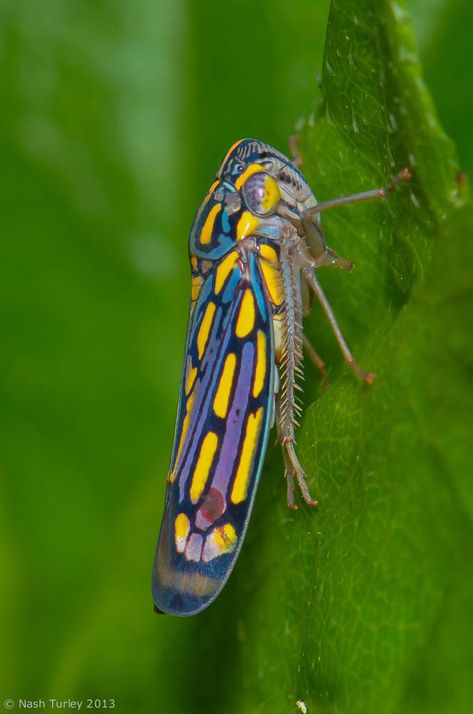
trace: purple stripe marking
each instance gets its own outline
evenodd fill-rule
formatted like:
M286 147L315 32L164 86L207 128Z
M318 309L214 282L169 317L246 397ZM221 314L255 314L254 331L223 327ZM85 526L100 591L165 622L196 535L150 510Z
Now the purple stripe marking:
M192 414L181 454L180 463L176 465L176 477L179 481L179 500L182 501L185 497L187 490L186 486L197 449L200 445L200 438L215 395L215 388L220 375L220 366L227 351L228 344L232 335L232 331L233 317L241 301L241 294L240 299L235 301L224 320L227 324L223 327L223 334L220 340L216 340L216 335L221 323L222 307L218 307L214 323L201 366L202 372L201 380L194 387L196 394L192 410ZM213 344L215 350L210 363L210 348Z
M226 496L229 482L235 471L243 423L246 419L248 403L253 375L254 354L255 350L252 342L246 342L242 350L240 371L231 408L227 416L225 434L218 462L212 482L212 487L219 489L222 494Z

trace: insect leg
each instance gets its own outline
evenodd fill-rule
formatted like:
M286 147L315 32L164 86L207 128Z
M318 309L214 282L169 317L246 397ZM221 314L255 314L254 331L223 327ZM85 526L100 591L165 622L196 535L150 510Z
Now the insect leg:
M276 401L280 386L279 372L277 366L275 366L274 386L273 390L272 401L272 411L270 427L271 429L274 427L276 420L277 406Z
M297 507L295 503L294 496L294 483L293 474L291 468L287 468L286 463L286 459L284 455L283 457L285 465L285 476L287 484L287 501L288 507L294 510L297 510Z
M282 446L288 490L288 505L295 509L294 496L294 479L297 480L302 496L308 504L313 506L318 503L310 495L304 471L295 452L295 431L301 411L301 404L297 392L302 390L298 382L303 376L302 352L303 348L302 315L303 309L300 276L300 264L290 246L282 244L280 254L281 276L284 287L285 300L282 321L282 339L280 348L276 351L281 381L281 388L276 401L277 407L276 418L279 442Z
M315 366L321 374L325 381L328 375L327 369L325 364L323 360L312 345L304 333L303 338L303 344L306 352L309 357Z
M305 502L311 506L318 506L318 501L312 498L307 485L305 473L299 461L294 448L294 441L289 441L282 444L283 448L283 456L285 463L288 476L288 505L293 508L296 508L293 500L292 505L289 501L289 494L290 488L292 493L292 501L293 499L293 480L295 476L300 490Z
M312 498L307 485L305 472L300 463L294 448L295 441L293 429L287 429L287 423L284 417L281 413L281 401L278 397L276 416L278 435L282 448L285 471L285 476L287 480L287 503L290 508L296 510L297 506L294 499L294 478L296 479L303 498L308 505L313 506L318 505L318 501Z
M295 133L290 135L288 142L291 155L294 163L297 167L301 167L303 162L298 146L298 143L300 138L299 134Z
M392 191L399 182L409 180L411 176L409 169L405 168L396 175L386 187L358 193L337 198L322 202L306 210L301 216L305 219L312 217L323 211L337 207L370 200L383 199Z
M328 300L318 280L312 267L304 267L303 274L305 279L319 301L324 311L346 362L361 379L370 385L373 382L375 377L374 373L364 370L358 363L353 356L347 345Z

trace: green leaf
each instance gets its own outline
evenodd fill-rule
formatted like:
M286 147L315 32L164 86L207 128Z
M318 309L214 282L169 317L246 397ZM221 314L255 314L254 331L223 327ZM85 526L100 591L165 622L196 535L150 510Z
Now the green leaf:
M414 178L383 203L346 207L323 216L328 244L357 265L354 275L328 271L320 276L347 337L362 362L379 374L372 388L360 384L344 365L320 311L315 309L306 326L311 338L333 367L330 390L321 393L308 366L310 404L301 427L299 450L320 505L316 512L304 507L294 515L284 507L281 460L274 453L265 471L247 542L233 578L219 601L196 622L193 632L193 688L186 703L189 710L205 702L207 711L246 712L296 712L296 700L304 700L309 712L441 711L446 702L426 694L432 674L423 670L431 637L446 640L438 631L448 593L458 584L472 538L464 453L459 444L458 425L467 423L468 332L465 325L466 307L456 308L471 284L461 261L468 259L450 239L471 224L467 213L448 223L444 222L460 202L454 149L440 127L416 59L409 20L402 4L332 2L325 48L321 105L302 130L299 143L304 171L320 200L384 185L404 166L410 167ZM450 711L461 711L465 701L458 693ZM443 655L432 666L447 659L452 648L447 641Z
M175 714L297 712L296 700L305 701L309 713L464 714L473 698L468 668L472 647L466 622L473 591L468 555L472 547L468 393L470 384L473 217L471 206L458 211L457 163L422 81L404 4L332 2L323 63L321 58L329 3L310 0L230 0L225 4L144 0L137 3L78 3L5 0L0 7L1 276L0 451L1 501L0 688L5 697L116 698L118 711ZM241 136L254 135L283 149L300 115L308 117L299 140L304 170L320 200L385 184L398 169L408 165L415 175L384 203L346 207L322 217L329 245L357 264L353 275L321 269L320 277L348 341L359 360L378 375L371 389L360 384L345 366L319 307L306 321L307 332L329 365L331 388L325 392L311 366L307 364L306 410L297 445L319 508L288 511L279 448L270 448L247 540L229 584L210 610L189 621L153 615L149 575L161 512L179 381L188 295L187 235L193 214L226 148ZM465 156L472 155L470 120L464 109L464 64L456 65L457 49L467 52L469 27L457 1L442 0L422 40L435 62L428 71L443 110ZM308 118L320 66L322 101ZM455 28L442 39L444 51L435 56L440 28ZM417 1L419 21L433 10Z

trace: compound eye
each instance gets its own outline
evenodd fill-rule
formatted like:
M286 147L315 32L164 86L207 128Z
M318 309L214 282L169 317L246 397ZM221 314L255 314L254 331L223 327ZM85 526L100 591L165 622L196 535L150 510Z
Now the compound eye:
M281 199L281 195L278 183L272 176L263 171L259 171L250 176L242 188L243 197L250 211L259 216L264 216L273 212Z

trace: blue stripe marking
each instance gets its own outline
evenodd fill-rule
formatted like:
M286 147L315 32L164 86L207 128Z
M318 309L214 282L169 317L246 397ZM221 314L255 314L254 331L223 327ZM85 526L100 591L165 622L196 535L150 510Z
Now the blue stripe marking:
M261 287L262 285L262 281L256 279L258 275L257 271L259 270L256 264L256 258L253 252L250 255L250 273L252 280L254 292L257 302L259 310L264 321L266 321L267 316L266 309L266 303L265 296Z
M238 269L233 269L230 280L228 281L224 291L222 297L223 302L226 303L232 300L240 280L241 276L240 270Z
M228 234L229 233L231 228L228 213L225 209L222 214L221 219L222 226L224 233Z

